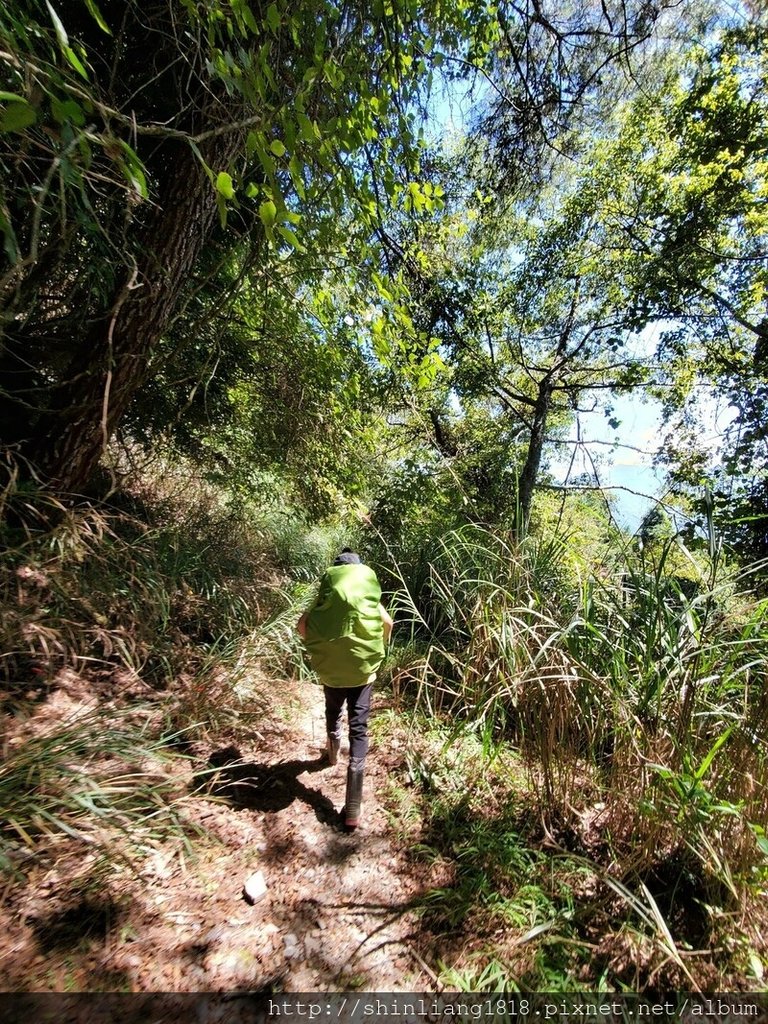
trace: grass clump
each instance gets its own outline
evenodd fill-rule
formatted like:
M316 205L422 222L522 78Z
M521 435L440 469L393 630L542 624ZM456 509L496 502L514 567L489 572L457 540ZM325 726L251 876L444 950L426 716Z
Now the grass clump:
M153 709L137 707L123 712L112 711L108 718L102 709L87 711L48 730L31 735L18 735L7 743L0 772L0 805L3 823L0 832L0 869L13 872L29 851L54 853L58 840L73 840L85 849L99 849L121 861L143 851L153 843L171 837L185 841L190 828L182 811L185 798L184 779L187 772L179 772L179 755L172 750L173 737L157 734L157 716Z
M113 671L117 665L157 687L165 686L196 649L201 651L250 629L260 617L265 556L259 535L251 534L224 508L213 503L171 507L166 498L151 505L139 500L121 503L133 507L91 506L66 511L53 528L29 535L5 549L0 568L0 600L3 610L0 669L8 681L22 680L31 673L49 680L64 666L95 672Z
M404 576L397 598L401 622L410 624L408 643L418 654L396 672L395 681L425 713L463 724L481 739L487 757L503 742L515 745L525 766L530 806L544 841L593 865L608 913L606 928L615 938L620 929L613 915L626 914L631 934L644 936L649 973L666 957L673 965L676 983L691 984L687 955L714 947L761 949L761 898L768 876L768 851L764 823L768 815L767 712L764 672L768 659L768 602L753 592L754 567L740 571L730 568L715 544L688 559L699 575L681 580L673 570L672 546L686 554L679 542L670 538L651 557L628 550L611 571L588 571L578 580L559 542L519 544L502 534L472 526L443 537L425 572L412 581ZM455 924L470 904L493 916L507 898L503 868L509 853L488 835L469 841L466 854L452 858L459 883L442 897L445 911ZM721 982L740 970L736 953L722 960ZM483 848L491 849L496 872L490 880ZM678 905L687 892L695 908L681 915ZM612 953L606 959L617 979L623 976ZM440 820L436 833L451 833L451 820ZM516 831L504 814L502 831ZM702 978L704 958L695 960Z

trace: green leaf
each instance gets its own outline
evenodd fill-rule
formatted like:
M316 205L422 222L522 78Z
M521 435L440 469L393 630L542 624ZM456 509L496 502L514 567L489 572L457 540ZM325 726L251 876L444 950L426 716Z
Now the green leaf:
M276 34L279 30L281 22L280 14L276 3L269 4L267 11L267 22L272 32Z
M3 235L3 248L10 262L14 265L20 258L16 236L10 221L0 208L0 231Z
M717 739L703 760L695 775L695 780L701 780L708 770L714 758L718 751L729 738L735 726L731 724Z
M286 148L282 141L275 139L270 144L270 149L273 154L278 157L284 156L286 152Z
M13 102L28 103L28 101L21 95L10 92L0 91L0 101L5 102Z
M35 109L25 101L23 102L15 102L9 103L0 116L0 132L11 132L20 131L34 123L37 119L37 115Z
M372 275L372 279L375 286L380 297L387 301L392 301L393 297L392 293L388 288L383 279L378 273L374 272Z
M86 6L89 12L102 30L109 35L113 35L111 30L105 21L95 1L96 0L84 0Z
M255 149L255 153L259 160L263 168L270 180L274 179L276 168L275 162L270 152L261 145L261 141L257 139Z
M418 212L427 205L428 200L423 193L419 182L411 182L407 185L411 208Z
M253 131L249 131L246 138L246 155L249 160L260 146L260 140L258 135Z
M314 142L322 137L318 126L304 113L300 111L297 114L297 121L299 129L300 138L308 142Z
M302 165L294 154L289 161L289 170L294 187L298 196L302 200L306 198L306 193L302 176Z
M250 8L247 4L243 4L241 8L241 12L244 24L249 30L255 34L259 33L259 27L253 14Z
M66 58L72 67L87 81L88 79L88 75L84 65L78 56L72 48L66 45L63 49Z
M205 160L197 144L191 139L188 140L191 149L199 161L205 173L211 182L211 183L215 185L215 178L214 173Z
M279 225L277 228L278 233L289 242L292 247L299 252L303 252L306 251L299 241L292 229L285 225Z
M78 138L77 143L83 165L87 170L91 166L93 159L93 151L89 141L85 133L82 133ZM140 192L139 178L133 170L130 175L126 175L131 184ZM143 173L139 172L143 178Z
M226 201L223 195L217 192L216 197L216 201L219 214L220 222L222 228L226 227L227 215L227 208Z
M50 2L46 0L46 4L51 16L57 38L61 47L65 49L69 46L69 42L67 34L63 24Z
M121 169L127 180L142 198L148 198L148 188L143 165L135 151L124 141L120 140L119 144L123 154L123 159L118 161Z
M234 190L233 179L229 173L222 171L217 175L216 182L216 186L217 192L225 198L229 200L233 199L235 194Z
M260 205L259 210L259 215L266 228L270 228L274 225L276 217L276 204L270 200L267 200Z
M59 101L56 97L52 97L51 102L51 107L54 118L60 125L68 121L80 128L85 124L86 118L85 113L81 105L74 100L70 99L63 102Z
M282 131L286 146L290 150L294 150L296 141L296 126L292 116L287 116L284 111L281 119L282 127Z

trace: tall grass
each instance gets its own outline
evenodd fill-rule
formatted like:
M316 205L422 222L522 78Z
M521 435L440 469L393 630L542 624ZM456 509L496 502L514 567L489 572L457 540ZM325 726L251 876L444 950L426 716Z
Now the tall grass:
M768 846L764 829L768 813L768 691L765 684L768 659L768 602L751 591L755 568L732 572L712 545L708 557L681 552L697 570L684 580L671 570L673 540L645 560L630 550L598 573L573 575L565 541L518 543L491 531L472 526L446 535L413 583L403 575L396 599L401 624L410 624L411 643L420 646L421 655L397 671L396 682L412 688L418 702L431 713L449 712L489 736L516 742L525 759L542 821L553 833L579 825L590 806L603 805L601 842L627 872L647 872L665 852L684 849L720 901L756 880L765 869Z
M311 583L318 579L343 547L357 548L359 540L359 526L339 521L322 524L309 523L293 509L280 509L260 514L259 521L279 564L283 567L290 579L302 584Z

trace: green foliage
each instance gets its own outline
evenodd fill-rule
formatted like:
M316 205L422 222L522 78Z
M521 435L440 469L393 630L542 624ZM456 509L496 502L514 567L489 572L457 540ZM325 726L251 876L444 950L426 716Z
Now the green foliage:
M51 685L64 668L107 677L124 672L127 683L141 681L161 689L173 681L179 671L196 672L207 651L243 637L262 612L258 589L264 555L261 535L213 493L198 484L174 500L153 490L150 498L123 498L123 504L133 507L59 511L60 521L53 530L44 525L50 511L46 499L26 490L10 498L10 519L22 514L28 523L31 510L40 509L43 528L33 534L4 530L5 550L2 561L2 671L13 693L27 689L33 675L37 686Z
M315 583L325 571L343 547L350 547L354 550L361 550L357 540L357 530L344 522L328 523L321 525L313 525L303 520L295 513L283 509L282 514L276 513L269 517L266 526L271 541L274 545L279 564L291 579L304 583Z
M310 0L300 10L273 3L257 15L244 5L157 5L148 13L132 0L70 6L65 15L18 0L0 16L6 71L0 155L4 185L0 204L7 262L0 289L4 341L0 359L0 384L6 396L3 434L61 489L80 487L91 477L99 454L142 383L155 377L158 407L147 394L133 405L131 425L138 435L156 432L161 415L167 430L211 390L226 404L237 389L241 404L268 390L268 402L252 409L253 418L288 420L253 344L266 317L281 346L308 338L297 398L306 384L318 398L295 433L307 446L324 400L340 424L354 417L355 401L339 402L339 367L359 341L325 323L319 307L298 318L296 309L336 280L334 265L367 268L380 260L378 195L406 194L426 214L439 201L433 185L407 180L417 173L418 150L413 117L401 113L422 86L424 41L433 16L437 35L452 24L442 7L415 21L397 5L370 11ZM330 478L343 461L321 465L341 433L340 425L331 443L315 444L296 472L296 480L308 479L307 492L332 505ZM423 375L435 359L405 356L414 375ZM265 297L272 279L285 301L277 308ZM227 305L248 278L252 287L234 310ZM261 306L240 318L255 289ZM159 72L145 78L147 51ZM187 219L197 226L180 245ZM281 437L282 449L297 450L292 438ZM265 362L279 356L273 344Z
M715 562L693 580L670 574L666 559L673 541L653 566L628 554L624 563L587 570L579 584L564 559L565 544L529 541L519 548L489 531L463 531L446 537L427 565L395 596L403 629L408 615L425 654L400 671L399 682L412 686L417 702L433 714L448 713L469 720L485 735L514 737L527 761L544 818L561 823L588 798L609 800L616 810L616 853L638 842L649 853L667 843L682 842L726 891L743 891L762 862L752 826L762 820L768 795L762 746L752 744L765 709L758 674L767 654L766 602L755 602L744 588L750 580ZM654 844L639 838L653 834Z
M375 471L382 373L363 352L348 301L339 287L321 286L324 276L317 253L301 257L295 271L318 285L314 297L296 293L294 276L278 270L271 283L248 271L245 254L234 257L216 271L158 347L156 372L138 393L124 420L125 429L147 449L160 444L196 461L213 482L237 491L244 501L267 505L269 491L289 489L310 515L331 515L351 503ZM231 305L221 308L221 293L231 296Z
M706 510L696 496L709 483L731 540L750 558L764 557L765 395L764 253L768 223L765 218L768 123L764 24L757 18L713 30L707 46L683 51L652 95L642 96L618 111L616 138L596 141L576 198L592 194L600 206L591 228L590 244L625 305L625 330L656 324L661 334L652 375L655 395L664 403L669 423L659 452L677 489L691 496L702 521ZM733 409L735 416L723 436L717 463L702 442L714 406Z
M463 527L424 551L423 563L397 565L396 641L404 646L392 659L394 691L416 705L403 792L396 800L414 855L428 861L441 879L419 902L425 924L442 938L441 978L460 989L475 984L510 991L548 987L566 990L588 977L592 985L632 984L667 963L681 985L701 977L688 951L725 943L735 952L720 965L725 972L742 970L740 949L754 943L750 930L732 927L733 908L757 906L766 874L764 819L768 797L764 744L765 696L760 678L768 655L768 608L749 591L754 569L744 573L727 563L714 540L711 559L683 548L679 537L652 537L653 523L646 523L650 543L640 551L628 545L619 557L615 538L605 537L580 561L575 537L554 542L529 536L522 545L492 531ZM627 970L626 950L632 950L637 972Z
M397 550L401 557L417 556L424 544L429 544L440 529L457 524L464 517L464 500L452 474L444 472L438 459L430 453L425 453L422 458L408 456L389 468L385 476L379 482L370 516L372 526ZM378 553L378 560L386 560L386 553L382 551Z

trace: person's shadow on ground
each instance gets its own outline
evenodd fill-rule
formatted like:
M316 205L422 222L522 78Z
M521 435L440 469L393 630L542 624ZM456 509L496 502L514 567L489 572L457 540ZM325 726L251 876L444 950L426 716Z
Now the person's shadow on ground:
M317 772L329 766L324 755L310 760L291 760L270 764L243 762L239 749L230 746L210 755L207 769L198 774L196 781L200 788L225 799L234 807L267 812L277 812L289 806L297 798L312 808L319 822L342 829L343 819L330 800L321 791L305 786L298 778L300 774Z

